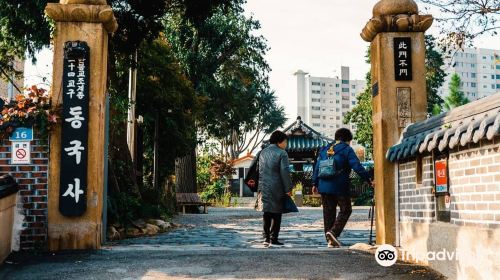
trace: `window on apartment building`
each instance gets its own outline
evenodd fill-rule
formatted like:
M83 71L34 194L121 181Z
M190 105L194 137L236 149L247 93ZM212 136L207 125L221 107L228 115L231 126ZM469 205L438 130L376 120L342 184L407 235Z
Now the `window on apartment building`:
M473 62L471 65L471 68L475 68L475 64Z
M321 99L317 98L312 98L311 101L314 102L321 102Z
M351 94L354 98L356 94L354 92Z
M349 80L342 80L342 84L349 84Z
M344 109L348 109L349 107L349 105L347 104L343 104L342 107Z
M316 106L312 106L312 110L317 110L317 111L321 109L320 107Z
M320 115L312 115L312 118L315 119L319 119L320 117Z
M324 87L325 85L325 83L320 84Z
M335 83L335 87L338 88L341 86L337 83L336 85Z
M356 89L356 86L354 85L351 86L352 89Z
M349 92L349 89L347 88L342 88L342 92Z
M482 57L484 61L485 60L488 58L485 56Z
M322 116L323 120L327 119L326 118L326 116Z
M491 87L493 89L495 89L495 84L492 84Z
M337 115L336 120L340 120L340 116L338 116Z
M315 86L313 85L319 86L322 84L318 82L312 82L311 85L312 85Z
M340 93L338 92L336 92L336 96L340 96Z
M486 89L487 87L487 85L483 85L483 88Z
M471 83L471 87L475 88L477 84L473 82Z
M341 102L338 100L336 100L336 103L339 104Z
M486 79L488 77L485 75L483 75L483 79Z
M351 105L356 105L356 102L354 101L350 102L353 104Z
M496 89L500 89L500 84L496 84Z
M336 108L336 112L340 112L340 108Z
M496 76L497 77L495 78L500 80L500 75L497 74Z
M495 79L495 75L492 74L491 77L491 79Z
M471 78L476 78L476 73L471 73Z
M496 69L500 70L500 64L497 64L496 67Z

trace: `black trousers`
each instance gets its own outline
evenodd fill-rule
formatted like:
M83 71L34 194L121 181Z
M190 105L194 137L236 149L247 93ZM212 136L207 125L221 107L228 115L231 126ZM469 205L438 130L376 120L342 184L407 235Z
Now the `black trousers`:
M352 209L350 197L342 197L334 195L323 194L321 195L323 208L324 226L324 231L333 233L335 237L339 237L343 230L352 212ZM336 210L338 204L340 210L338 216L336 214Z
M264 212L263 217L263 235L265 239L269 238L272 240L278 240L280 229L282 217L282 213L276 213Z

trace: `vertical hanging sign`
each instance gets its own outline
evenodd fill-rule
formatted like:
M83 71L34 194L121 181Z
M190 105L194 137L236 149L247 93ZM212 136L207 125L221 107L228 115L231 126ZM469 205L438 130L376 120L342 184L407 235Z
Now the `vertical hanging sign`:
M394 40L394 47L395 81L412 81L412 60L411 41L411 37L395 37Z
M80 216L86 211L87 181L88 123L89 101L89 48L86 42L76 41L70 41L65 43L64 52L63 75L63 104L61 142L60 185L59 210L63 216Z

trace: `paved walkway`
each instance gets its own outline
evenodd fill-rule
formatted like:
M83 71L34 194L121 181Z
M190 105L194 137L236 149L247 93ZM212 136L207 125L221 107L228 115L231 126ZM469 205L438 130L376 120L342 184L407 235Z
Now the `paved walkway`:
M286 248L274 249L263 248L260 242L261 222L261 214L249 209L219 209L209 208L209 215L180 215L175 218L175 222L186 226L156 236L125 240L104 246L103 250L84 252L62 252L55 254L24 254L10 259L11 263L0 266L0 279L35 279L39 280L68 279L74 280L83 279L139 279L143 280L158 279L178 280L195 279L388 279L444 279L443 277L424 267L400 263L387 268L377 264L373 256L366 253L350 250L346 247L335 249L326 248L322 232L321 209L301 209L301 213L284 216L282 240L288 244ZM358 242L366 242L369 227L367 209L354 211L353 216L344 234L340 239L346 245Z
M210 208L208 214L189 214L177 216L173 222L185 225L166 234L151 237L123 240L117 244L122 245L139 245L143 246L152 245L156 246L160 245L167 246L195 246L201 248L219 248L223 247L235 249L242 248L263 248L261 235L262 229L262 213L249 208ZM280 240L286 244L285 248L322 248L326 246L326 241L324 237L322 214L320 208L302 208L299 213L287 214L283 216ZM369 237L369 229L368 208L354 209L348 224L340 239L343 245L348 246L358 243L368 243Z

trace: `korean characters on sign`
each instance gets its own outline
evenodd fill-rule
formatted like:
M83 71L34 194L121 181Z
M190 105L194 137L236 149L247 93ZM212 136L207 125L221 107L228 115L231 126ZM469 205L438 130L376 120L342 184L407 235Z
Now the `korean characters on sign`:
M447 159L440 159L435 161L435 186L436 194L443 193L447 193L448 191L448 176L447 163Z
M63 70L63 115L61 139L60 188L59 209L62 215L67 216L81 216L86 210L87 183L88 137L89 85L89 49L86 42L76 41L71 41L65 43Z
M398 37L394 39L394 47L395 81L412 81L412 62L411 41L411 37Z

